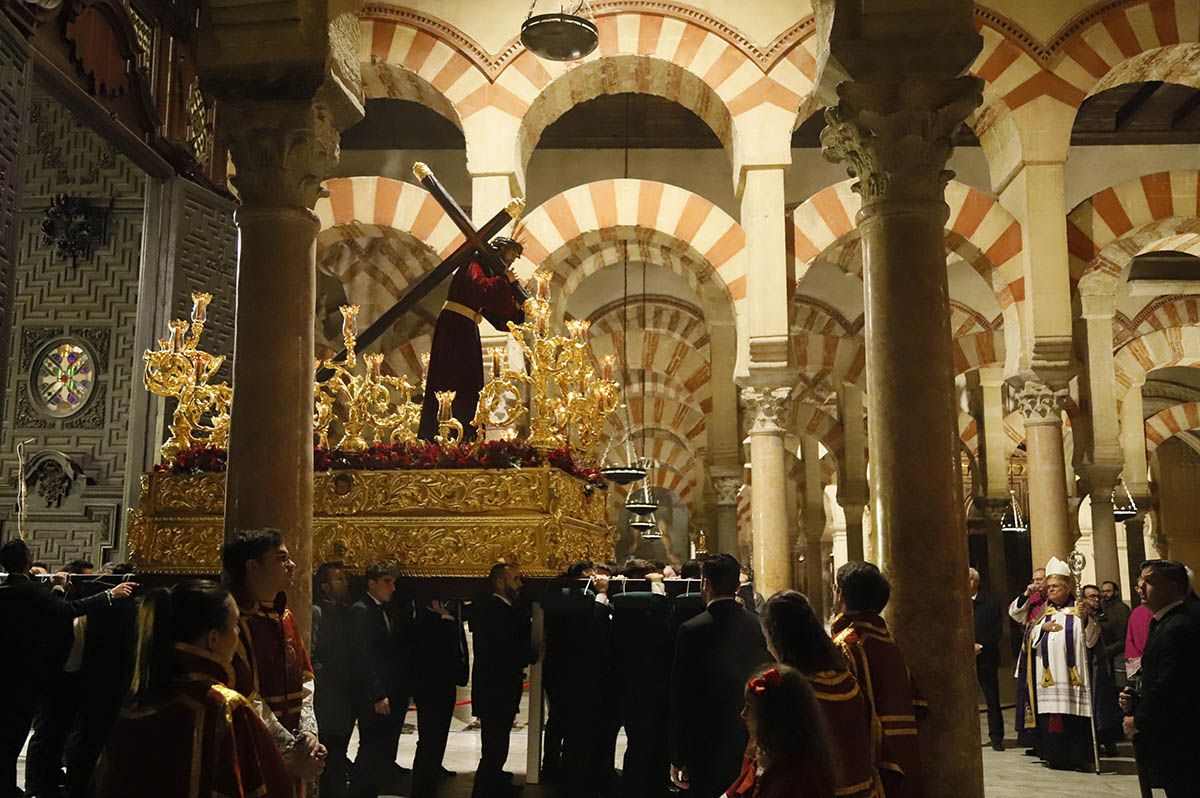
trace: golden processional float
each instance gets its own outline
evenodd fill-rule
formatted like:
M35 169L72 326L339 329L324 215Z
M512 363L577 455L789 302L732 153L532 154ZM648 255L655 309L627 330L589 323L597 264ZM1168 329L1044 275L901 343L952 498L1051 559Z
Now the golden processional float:
M433 443L416 439L424 382L384 373L383 354L357 354L357 305L342 306L344 357L318 361L314 386L314 562L339 560L356 569L381 560L392 560L403 577L479 577L499 560L519 563L530 576L548 578L576 559L611 559L615 545L596 462L605 419L621 403L611 357L602 358L598 374L587 340L587 321L568 321L568 335L550 334L549 272L538 272L535 293L524 302L525 322L508 326L525 358L524 370L510 369L504 349L490 350L490 377L480 392L475 442L464 442L462 424L450 414L455 392L439 392L439 431ZM130 553L140 573L216 573L223 539L226 449L233 391L228 384L211 382L224 360L199 348L211 295L194 293L191 321L171 321L169 337L144 354L146 389L177 401L159 467L141 478L141 500L129 530Z

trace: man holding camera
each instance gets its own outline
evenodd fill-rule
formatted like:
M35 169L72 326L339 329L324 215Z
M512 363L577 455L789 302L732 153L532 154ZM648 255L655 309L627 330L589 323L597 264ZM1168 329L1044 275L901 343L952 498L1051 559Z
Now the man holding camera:
M1141 565L1145 605L1154 613L1138 676L1119 698L1124 714L1124 732L1133 740L1143 787L1163 787L1168 798L1195 796L1195 752L1200 749L1200 728L1194 723L1200 709L1200 685L1194 677L1200 667L1200 623L1183 603L1190 590L1188 574L1182 563L1165 560L1150 560Z

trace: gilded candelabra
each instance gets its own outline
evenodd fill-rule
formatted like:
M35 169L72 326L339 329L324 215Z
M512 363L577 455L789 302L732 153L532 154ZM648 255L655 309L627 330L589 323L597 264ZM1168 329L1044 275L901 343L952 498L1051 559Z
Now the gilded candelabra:
M378 353L367 354L362 358L366 366L365 374L356 374L357 317L359 305L344 305L340 308L343 318L342 330L346 359L339 361L324 361L320 364L333 372L329 379L315 384L314 434L319 446L328 448L330 426L340 417L343 434L335 448L347 451L365 451L371 443L399 443L415 440L422 407L411 398L415 388L406 377L382 374L383 355Z
M612 380L612 358L604 359L604 375L598 376L595 372L587 340L588 322L579 320L567 322L569 336L550 335L549 271L535 273L537 291L524 303L525 321L519 325L509 322L508 328L523 351L529 367L528 375L507 371L498 379L509 382L520 380L530 386L530 444L543 451L569 446L579 451L588 459L593 459L606 417L619 403L619 385ZM481 412L485 412L483 398L490 388L486 385L481 395Z
M226 383L208 384L226 358L198 349L204 329L207 306L212 298L209 293L193 292L192 297L193 305L190 321L174 320L169 323L169 338L158 340L158 349L145 351L144 385L155 395L175 398L178 402L169 428L170 436L160 449L164 458L171 459L182 451L195 446L219 448L227 446L228 442L232 388Z

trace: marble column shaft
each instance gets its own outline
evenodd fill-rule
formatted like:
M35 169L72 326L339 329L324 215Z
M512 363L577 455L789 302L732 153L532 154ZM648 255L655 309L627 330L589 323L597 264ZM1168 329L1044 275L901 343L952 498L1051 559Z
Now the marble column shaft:
M223 105L223 127L238 172L233 182L243 201L235 216L239 231L236 320L233 367L234 401L232 406L225 514L225 538L244 530L267 527L280 528L297 568L288 601L302 629L307 629L311 600L312 553L314 320L315 296L315 240L320 223L311 209L321 192L320 182L336 164L339 134L329 114L313 103L259 103Z
M825 591L823 587L825 570L825 562L822 545L826 524L823 502L824 493L822 488L820 454L818 443L815 438L807 436L801 440L801 459L805 477L803 501L802 534L805 549L805 590L818 618L825 618L828 612L824 604Z
M791 586L790 552L791 546L787 524L784 431L781 422L791 390L785 387L751 388L742 390L742 398L747 410L751 443L751 465L752 479L751 504L755 581L759 592L766 596Z
M742 484L741 476L713 476L712 481L716 497L716 536L710 543L712 551L737 555L738 549L737 506L737 496Z
M847 161L864 203L856 219L862 239L865 286L871 513L880 530L880 564L892 583L892 598L885 614L920 689L929 700L929 714L921 729L922 764L927 798L982 796L982 763L979 749L972 620L967 582L968 554L962 503L944 229L949 213L944 197L952 134L979 102L982 82L975 78L848 81L837 85L838 105L825 111L828 125L820 137L827 158ZM929 584L940 585L941 623L929 623Z
M1068 510L1065 460L1061 418L1065 393L1035 382L1027 382L1016 398L1024 419L1027 451L1027 476L1032 560L1034 568L1043 567L1051 556L1064 560L1074 547Z

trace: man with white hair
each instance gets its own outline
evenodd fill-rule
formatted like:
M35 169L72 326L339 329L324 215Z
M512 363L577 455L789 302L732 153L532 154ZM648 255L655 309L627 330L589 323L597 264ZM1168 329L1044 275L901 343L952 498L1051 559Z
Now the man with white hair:
M978 571L972 567L969 571L969 588L972 595L975 635L975 651L978 681L987 705L989 738L993 750L1004 751L1004 724L1000 700L998 680L998 670L1000 662L1000 644L1002 636L1002 615L999 603L979 590L980 578Z

